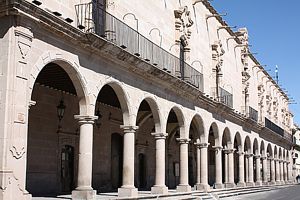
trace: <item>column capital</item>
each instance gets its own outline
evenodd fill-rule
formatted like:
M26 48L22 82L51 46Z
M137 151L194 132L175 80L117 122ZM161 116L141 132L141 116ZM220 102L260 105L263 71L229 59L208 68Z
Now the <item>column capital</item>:
M99 119L98 118L98 116L94 116L82 115L75 115L74 118L78 120L79 124L93 124L95 120Z
M155 139L166 139L166 138L168 135L168 133L157 133L153 132L155 133L151 133L152 137L153 135Z
M272 157L267 157L268 160L272 161L276 160Z
M176 142L177 141L181 144L188 144L190 141L190 139L186 138L176 138Z
M237 154L241 156L245 154L243 151L237 151Z
M202 148L209 148L207 147L211 144L209 143L201 143L198 139L197 142L194 143L194 144L196 147L201 149Z
M139 127L138 126L128 125L120 125L120 128L124 130L124 133L132 133L133 132L134 133Z
M265 156L261 156L262 161L263 160L266 160L268 158Z
M223 147L221 146L213 146L212 148L216 151L222 151Z
M234 153L235 149L223 149L224 153L229 154Z
M246 158L253 157L253 154L251 153L245 153L245 156L248 157Z
M257 159L261 158L261 155L259 154L255 155L252 156Z

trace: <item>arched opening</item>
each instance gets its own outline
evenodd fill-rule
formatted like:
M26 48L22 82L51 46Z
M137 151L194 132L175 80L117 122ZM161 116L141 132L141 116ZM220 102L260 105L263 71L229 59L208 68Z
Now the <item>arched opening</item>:
M245 154L244 161L244 170L245 168L244 172L245 182L248 183L249 183L250 180L249 179L250 166L249 161L249 155L250 157L252 152L251 149L251 142L249 137L247 136L246 136L244 144L244 150Z
M156 166L155 159L156 161L155 148L156 144L155 143L155 137L151 133L156 133L156 127L160 127L159 120L158 109L156 103L151 99L144 99L140 104L137 115L136 120L136 124L139 128L136 134L136 163L135 169L137 175L135 178L135 183L139 190L150 190L154 184L155 178L155 170Z
M214 186L216 182L216 151L215 147L219 147L220 146L219 141L219 137L218 128L215 122L210 126L208 140L209 144L208 151L208 182L210 186Z
M256 158L256 156L259 156L258 142L256 138L255 137L253 144L253 152L254 156L253 163L253 174L254 182L257 182L257 165L259 164L260 166L260 163L257 163L258 161Z
M116 191L121 186L123 173L122 174L123 166L123 130L119 127L123 125L128 112L127 101L123 89L116 83L110 83L103 86L99 92L96 100L95 115L99 117L95 122L93 140L93 160L92 187L99 192L107 192Z
M272 148L270 144L268 144L267 147L267 159L268 157L267 162L267 178L268 182L271 182L271 175L272 177L271 170L271 160L273 157L273 155Z
M229 159L228 150L231 150L232 148L232 144L231 139L230 132L228 128L225 128L223 132L222 141L222 145L223 149L222 154L222 182L226 184L229 183L229 161L230 163Z
M176 139L181 137L182 133L180 131L181 127L183 127L182 114L179 110L180 109L174 109L173 107L169 113L167 121L167 125L166 130L169 135L167 140L166 151L167 152L166 157L166 164L167 162L166 169L166 183L168 187L168 188L173 189L179 184L180 163L179 152L180 154L179 147L179 143Z
M78 122L74 119L74 115L79 114L79 99L78 92L82 94L79 88L78 80L72 80L69 72L76 73L65 65L63 67L55 63L48 63L41 71L37 77L32 90L31 100L36 102L36 105L31 107L29 111L28 124L27 149L26 189L34 196L55 196L61 194L70 194L75 187L76 183L77 171L78 149L79 139Z
M116 190L122 186L122 173L123 153L123 137L121 134L117 133L113 133L111 136L111 174L112 190L116 191Z
M190 140L189 151L189 158L188 162L189 166L189 185L193 187L196 183L197 181L196 176L197 178L197 167L201 167L199 166L197 166L197 146L193 144L198 143L203 143L205 142L204 139L205 138L204 133L203 121L199 115L197 115L193 117L193 118L190 125L189 136Z
M240 166L239 159L239 152L242 152L243 151L242 147L242 143L240 134L237 132L234 139L234 149L236 150L234 154L234 181L236 185L239 181L239 164Z
M264 173L265 168L264 164L265 166L265 161L262 159L266 159L266 153L264 141L261 141L260 148L261 161L262 163L261 172L260 176L261 174L260 178L261 177L263 182L264 182L268 179L267 178L266 173ZM266 177L264 177L265 175Z

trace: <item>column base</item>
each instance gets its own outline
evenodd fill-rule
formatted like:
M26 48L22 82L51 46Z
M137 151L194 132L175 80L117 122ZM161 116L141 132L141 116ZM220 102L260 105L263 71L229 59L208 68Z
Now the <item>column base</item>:
M178 191L176 192L191 192L191 186L189 185L178 185L176 190Z
M263 187L264 186L267 186L268 184L268 182L262 182Z
M275 185L277 183L274 181L270 181L272 182L268 182L268 185Z
M96 198L96 190L73 190L72 193L72 200L95 200Z
M168 187L164 186L159 186L153 185L155 186L151 187L151 194L158 194L167 195L168 193Z
M250 187L255 186L255 183L253 182L248 182L247 181L246 186Z
M206 192L210 191L210 185L206 184L203 184L199 183L201 184L196 184L195 186L195 190L205 191Z
M237 187L245 187L246 186L245 182L238 182L237 185Z
M262 186L262 182L261 181L257 181L256 183L255 181L255 186Z
M224 187L227 188L235 188L236 187L235 183L224 183Z
M281 185L281 181L276 181L275 185L276 184L277 185Z
M138 192L137 188L134 187L130 188L120 187L122 188L118 188L118 197L138 197Z
M215 183L214 185L214 189L223 189L224 187L222 183Z

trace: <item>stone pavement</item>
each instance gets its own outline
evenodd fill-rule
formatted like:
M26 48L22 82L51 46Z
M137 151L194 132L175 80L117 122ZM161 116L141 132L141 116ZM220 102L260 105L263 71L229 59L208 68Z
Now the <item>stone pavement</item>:
M264 186L257 187L253 187L229 189L224 189L212 190L211 192L207 193L196 191L191 192L193 193L179 193L174 190L169 190L169 196L160 196L152 195L150 191L139 191L139 199L154 199L171 200L190 199L213 200L217 199L232 200L269 200L267 199L274 200L287 200L285 199L294 200L300 200L300 185L293 185L287 186L281 185L283 186L270 186L262 187ZM116 193L99 193L97 196L97 200L110 200L114 199L123 200L129 198L118 198ZM68 200L72 199L70 195L64 195L56 197L33 197L33 200Z

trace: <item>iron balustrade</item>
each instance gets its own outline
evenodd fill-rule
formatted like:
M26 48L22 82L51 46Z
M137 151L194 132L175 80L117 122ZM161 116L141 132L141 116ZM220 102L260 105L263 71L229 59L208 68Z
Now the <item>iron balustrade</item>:
M266 127L278 134L282 136L284 136L284 129L283 129L277 125L267 118L265 118L265 127Z
M250 106L249 105L248 117L253 120L253 121L258 122L258 111L256 110Z
M136 30L135 30L103 9L103 5L91 2L89 3L75 5L77 20L77 27L87 33L94 33L103 38L119 46L134 55L152 64L158 68L170 73L170 74L183 80L197 88L201 91L203 91L203 74L184 61L182 61L177 57L162 48L142 35Z
M231 108L233 108L233 95L229 92L221 87L216 88L215 86L213 89L212 87L212 96L220 102L226 105Z

